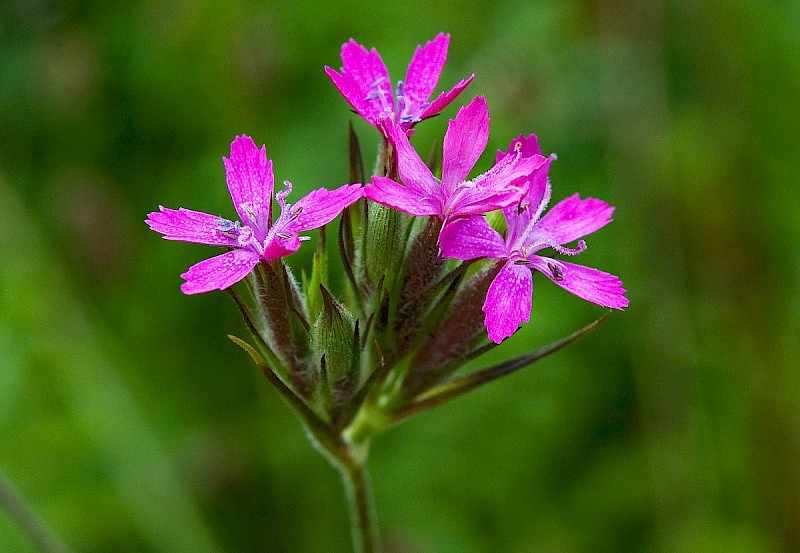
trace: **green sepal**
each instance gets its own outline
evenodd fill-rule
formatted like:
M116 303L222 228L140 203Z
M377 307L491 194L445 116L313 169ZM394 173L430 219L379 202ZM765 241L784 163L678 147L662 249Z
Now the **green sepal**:
M397 179L397 167L396 154L391 144L385 136L378 147L378 153L372 175L384 176Z
M396 312L392 314L392 327L395 335L393 355L402 356L414 340L422 320L430 309L436 294L435 284L441 280L447 263L440 255L438 239L442 226L441 220L435 217L428 217L420 231L412 239L406 256L399 270L400 274L397 287L400 291L399 297L396 303Z
M232 286L226 290L232 297L247 327L258 346L257 350L266 358L266 361L278 375L285 379L288 378L289 373L288 369L269 345L267 336L268 332L262 311L256 311L242 299ZM252 286L250 288L252 292Z
M316 392L317 383L315 374L309 370L306 360L310 352L309 324L305 297L288 268L280 259L271 264L259 263L254 272L254 292L257 298L264 329L265 342L280 360L281 367L286 367L288 379L295 391L307 398L312 397Z
M404 253L409 217L403 213L376 203L370 202L368 207L369 211L369 231L365 237L364 265L368 282L375 282L385 275L387 287L392 287L397 266L402 258Z
M309 278L303 270L302 274L303 288L305 294L308 312L309 320L315 320L322 308L323 299L320 290L320 285L327 285L329 277L325 226L319 228L320 233L316 249L313 256L311 276Z
M318 363L321 380L323 407L326 412L333 415L350 399L359 384L360 376L358 340L354 318L328 291L324 286L320 285L319 289L322 297L322 308L311 330L313 356Z
M363 227L366 223L366 216L362 215L367 211L366 201L363 197L355 204L348 207L342 212L338 228L338 244L342 265L347 281L347 285L345 289L348 304L353 305L359 314L364 314L363 297L365 293L363 282L363 271L358 270L359 260L362 256L360 249L363 241L360 237L364 231ZM354 234L354 222L356 228L360 230L358 239ZM363 221L361 225L357 224L359 220Z
M365 172L361 147L353 126L352 122L349 122L348 137L349 171L349 183L364 183L365 177Z

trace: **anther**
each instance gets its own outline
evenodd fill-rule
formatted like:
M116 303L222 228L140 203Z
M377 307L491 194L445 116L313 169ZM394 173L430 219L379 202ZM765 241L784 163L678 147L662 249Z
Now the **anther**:
M553 263L548 262L547 264L555 281L563 281L563 270L558 266Z
M256 223L256 214L252 206L248 203L240 204L240 207L245 214L252 223Z
M384 91L380 88L385 80L385 77L380 77L373 82L370 86L370 91L365 98L366 101L370 101L382 96Z
M238 221L234 222L224 219L220 219L216 221L216 227L217 231L227 237L232 239L236 239L240 231L240 225Z

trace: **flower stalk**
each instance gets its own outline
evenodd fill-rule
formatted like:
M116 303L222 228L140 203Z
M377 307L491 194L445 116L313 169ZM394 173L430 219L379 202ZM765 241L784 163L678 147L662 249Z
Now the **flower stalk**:
M345 487L350 508L354 549L355 553L379 553L381 549L377 522L369 475L366 462L366 452L361 460L353 458L351 462L339 466Z

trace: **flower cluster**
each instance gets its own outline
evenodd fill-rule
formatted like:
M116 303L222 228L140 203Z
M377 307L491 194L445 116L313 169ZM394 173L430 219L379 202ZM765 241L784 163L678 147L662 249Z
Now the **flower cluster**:
M319 188L290 205L291 183L275 194L272 163L249 136L234 139L229 158L223 158L229 191L239 220L232 220L192 210L163 208L148 215L147 224L167 239L225 247L227 252L193 265L182 276L184 294L229 289L276 373L327 420L351 421L377 365L402 375L399 380L385 377L383 393L398 405L406 405L447 378L486 341L501 343L530 318L534 270L576 296L599 305L622 310L629 304L619 278L610 274L539 253L545 249L571 257L587 248L583 238L610 222L613 208L599 199L570 196L545 213L552 192L547 172L555 156L543 157L535 135L520 136L496 156L495 165L475 177L470 175L489 141L489 115L486 99L478 95L449 120L441 151L441 178L421 158L409 140L415 124L438 113L460 95L473 79L471 75L430 102L446 58L449 36L442 34L415 51L405 78L391 91L387 69L378 53L350 40L341 47L342 69L325 68L332 81L356 112L381 132L380 160L371 178L364 177L357 137L351 132L351 175L367 184L347 184L331 190ZM327 258L324 239L320 241L311 274L300 286L283 260L309 238L301 233L327 225L342 213L338 241L347 279L344 304L328 289ZM245 279L254 304L244 301L232 286ZM503 233L489 223L485 214L502 212Z
M472 74L430 102L446 58L449 36L442 34L415 51L405 78L392 90L387 69L378 53L350 40L341 47L342 69L325 71L355 112L381 132L378 161L371 177L365 176L358 137L350 130L350 181L334 189L319 188L290 204L291 183L275 194L272 162L249 136L237 136L224 163L228 187L238 220L185 209L161 208L149 214L146 223L166 239L223 247L226 252L195 264L182 274L186 295L224 289L231 293L257 345L231 337L251 354L269 380L298 413L312 438L352 485L357 546L365 552L377 549L361 474L370 438L392 424L533 362L593 328L599 321L547 348L464 376L453 376L458 369L515 333L531 314L534 271L571 293L601 306L623 310L629 303L617 276L562 260L587 249L583 238L609 223L614 208L599 199L569 196L545 212L552 193L547 171L556 156L542 156L535 134L514 139L486 172L471 176L489 141L489 113L485 97L477 96L459 110L447 127L441 151L441 177L435 175L439 160L423 161L411 143L416 123L437 114L458 97L473 80ZM283 259L298 250L311 229L321 229L310 270L299 283ZM341 215L336 238L346 279L342 290L330 290L341 281L329 277L325 227Z

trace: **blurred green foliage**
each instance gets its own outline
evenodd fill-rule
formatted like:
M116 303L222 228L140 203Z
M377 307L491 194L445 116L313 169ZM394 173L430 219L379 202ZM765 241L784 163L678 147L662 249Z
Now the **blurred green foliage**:
M339 45L351 37L380 50L394 79L402 78L413 48L441 31L452 33L449 58L438 91L473 72L477 78L457 105L484 93L493 119L490 147L479 169L520 133L537 132L544 150L560 156L551 171L555 200L579 192L617 205L616 222L591 237L579 261L622 276L632 305L589 337L533 367L392 430L374 443L371 462L378 511L388 553L469 552L787 552L800 550L800 248L798 174L800 154L800 2L598 1L462 3L372 2L213 3L182 0L112 3L59 0L4 0L0 6L0 328L0 470L63 541L82 552L346 552L350 547L346 505L337 475L304 439L299 423L226 333L247 334L230 299L221 293L186 298L179 292L180 272L211 253L208 247L163 242L141 222L158 204L232 215L221 160L235 134L247 133L266 145L279 179L291 179L299 192L345 182L347 121L356 119L322 71L325 64L339 68ZM600 310L537 278L532 321L483 364L556 340L600 315ZM28 552L34 549L7 514L0 511L0 550ZM420 127L414 141L423 153L441 138L455 107ZM374 130L355 120L366 152L378 143ZM307 265L309 249L290 260L297 269Z

